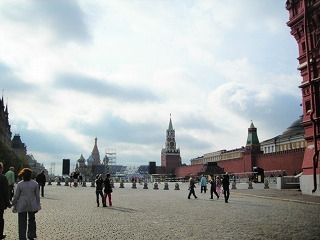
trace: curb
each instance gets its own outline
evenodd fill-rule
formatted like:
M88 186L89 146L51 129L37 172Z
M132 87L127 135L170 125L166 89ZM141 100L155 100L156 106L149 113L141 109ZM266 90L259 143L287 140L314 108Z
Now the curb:
M290 202L306 204L315 205L319 205L320 207L320 203L315 202L311 202L299 200L290 199L274 197L265 196L249 194L242 193L236 192L230 192L236 195L240 195L244 196L260 198L274 200L279 201Z

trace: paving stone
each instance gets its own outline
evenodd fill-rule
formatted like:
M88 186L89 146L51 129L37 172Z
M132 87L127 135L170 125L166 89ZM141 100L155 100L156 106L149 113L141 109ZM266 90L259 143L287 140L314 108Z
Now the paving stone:
M200 187L195 188L198 199L187 199L188 191L188 183L179 183L180 191L174 191L174 183L169 183L169 190L165 190L161 187L157 192L151 188L143 190L143 185L137 185L137 189L132 189L130 183L125 183L125 188L120 188L120 183L116 183L112 196L113 206L104 208L96 206L95 188L86 188L80 187L74 188L52 185L45 187L45 197L41 199L42 210L36 215L38 240L79 239L203 239L316 239L320 239L320 226L319 222L320 206L320 199L309 196L302 196L296 192L275 190L270 183L270 189L263 189L263 185L253 185L253 189L242 189L237 183L237 189L231 191L229 203L225 203L223 197L211 200L209 192L200 194ZM8 239L18 239L17 214L12 213L10 209L5 211L5 233Z

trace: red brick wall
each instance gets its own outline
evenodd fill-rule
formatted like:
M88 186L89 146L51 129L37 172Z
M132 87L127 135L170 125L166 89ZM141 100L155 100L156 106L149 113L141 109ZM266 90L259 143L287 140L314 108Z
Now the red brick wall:
M194 165L182 166L176 169L176 173L175 171L177 177L183 177L190 176L190 174L196 174L201 172L205 172L206 166L205 164L197 164L199 165Z
M237 159L228 160L224 160L217 163L219 164L217 164L219 167L224 169L224 172L228 172L237 173L244 172L244 159L242 158L235 158Z
M235 173L252 172L252 167L256 166L262 168L266 171L279 170L285 170L287 175L293 175L294 173L298 174L302 169L302 165L304 153L305 149L295 149L293 150L267 154L260 154L254 157L250 154L245 154L243 158L239 158L230 160L226 160L217 162L218 167L223 168L225 172ZM184 177L191 174L191 173L195 174L199 172L205 172L206 165L203 164L199 165L183 166L176 169L176 173L177 177ZM248 163L252 160L252 164Z
M265 154L258 155L256 158L256 166L263 168L265 171L276 170L285 170L287 175L292 175L295 173L297 174L302 171L302 165L304 153L305 149L294 149L292 150L275 153Z

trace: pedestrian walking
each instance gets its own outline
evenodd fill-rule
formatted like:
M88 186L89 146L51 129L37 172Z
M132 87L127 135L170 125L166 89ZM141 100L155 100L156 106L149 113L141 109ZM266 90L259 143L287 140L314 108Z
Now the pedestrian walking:
M10 167L9 171L7 171L7 173L5 175L8 181L10 194L9 199L10 197L10 201L12 201L12 198L14 194L14 190L15 178L14 167Z
M112 187L110 181L111 176L108 172L107 174L104 182L104 203L105 203L104 207L106 207L107 198L108 196L108 202L110 207L112 206L111 193L113 192Z
M46 177L43 170L37 175L36 180L37 184L38 182L39 191L41 188L41 196L44 197L44 189L46 182Z
M210 186L210 192L211 196L210 199L213 199L213 194L214 192L217 197L218 200L219 198L219 196L216 190L216 183L215 179L213 175L211 175L211 179L209 180Z
M81 184L82 186L83 177L81 173L80 174L78 178L79 178L79 184Z
M8 180L6 176L2 174L3 170L3 164L4 163L0 162L0 239L5 239L6 237L6 235L4 233L4 210L11 207L11 204L9 198L9 187Z
M69 186L72 187L72 183L74 182L74 172L72 172L71 174L70 172L69 178L70 176L69 181Z
M101 196L101 200L104 207L105 205L103 193L103 182L104 182L102 178L102 174L98 174L96 177L95 184L96 182L96 198L97 206L98 208L100 204L99 203L99 196Z
M225 203L228 203L230 193L229 188L229 184L230 184L229 180L229 176L227 172L224 176L223 174L223 178L222 182L224 195L225 201Z
M19 240L32 239L37 238L36 230L36 226L35 215L41 208L40 203L39 188L37 182L31 179L32 172L30 168L25 168L20 171L18 176L23 179L17 185L16 191L13 200L12 205L13 203L14 208L18 214L18 226Z
M195 196L195 191L194 189L196 188L195 184L194 175L192 174L190 175L189 184L189 192L188 199L190 199L191 195L192 194L195 198L196 200L197 198L196 194Z
M78 185L78 178L80 173L77 171L76 170L73 174L74 187L77 187Z
M218 175L216 178L216 191L219 197L220 197L221 193L221 188L222 182L220 177Z
M207 187L207 180L205 176L203 174L200 180L201 188L201 194L204 190L204 193L206 193Z

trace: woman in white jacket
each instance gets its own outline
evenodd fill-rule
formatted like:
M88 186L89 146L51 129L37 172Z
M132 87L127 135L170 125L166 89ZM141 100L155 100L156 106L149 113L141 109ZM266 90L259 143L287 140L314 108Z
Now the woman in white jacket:
M14 195L12 203L15 209L18 214L18 222L19 240L26 240L26 232L28 239L32 239L37 238L36 233L36 226L35 215L41 208L40 203L39 188L37 182L31 179L32 170L28 168L23 168L18 175L21 179L24 179L17 184L16 191ZM27 230L27 216L28 218L28 233Z

